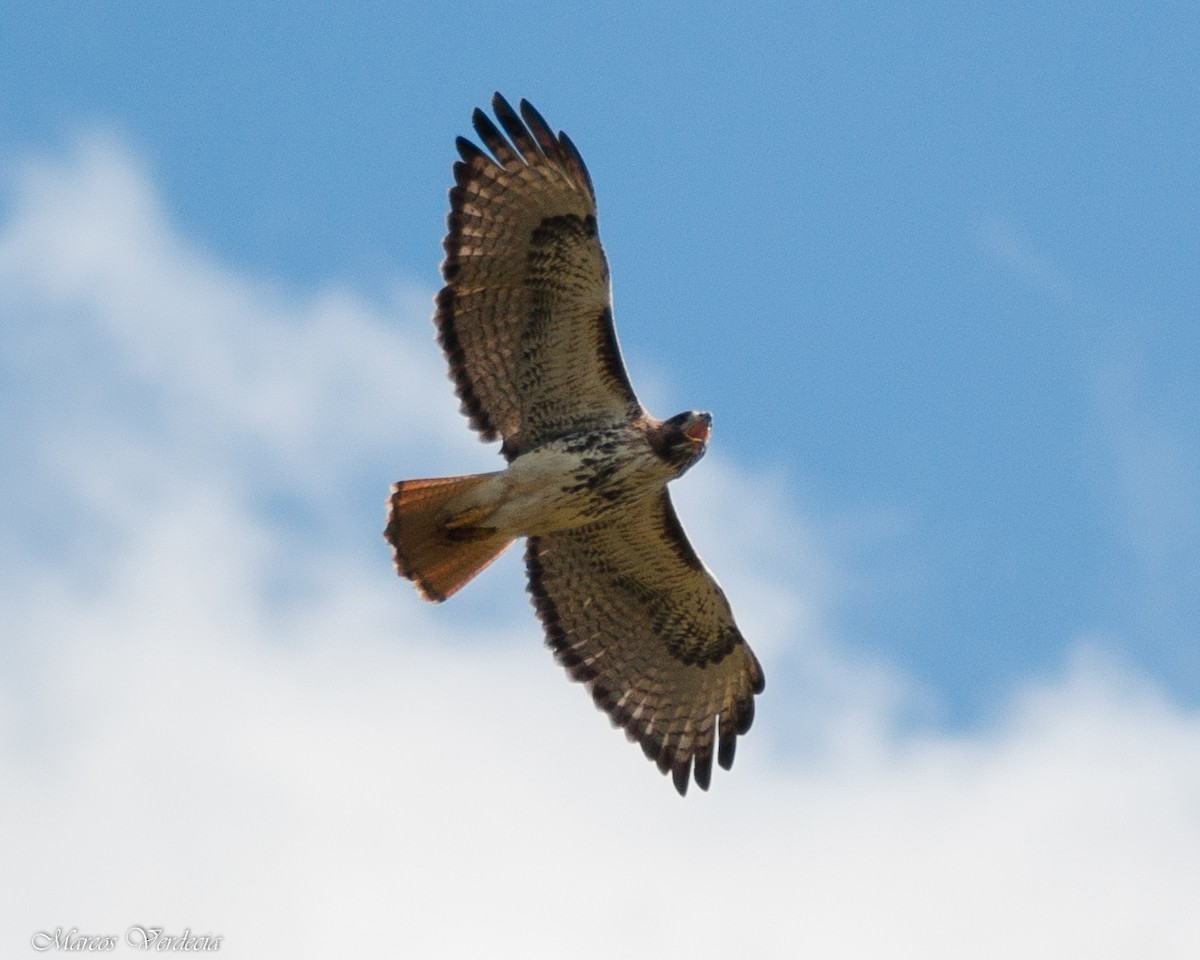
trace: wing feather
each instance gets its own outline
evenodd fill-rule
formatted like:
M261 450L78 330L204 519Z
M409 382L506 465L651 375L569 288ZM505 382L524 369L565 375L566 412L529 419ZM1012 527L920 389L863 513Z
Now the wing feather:
M519 105L520 114L528 129L533 135L541 151L552 163L567 170L571 169L571 157L560 141L560 137L556 136L540 113L524 98ZM589 194L592 194L589 181Z
M688 544L665 489L661 494L648 496L598 525L529 538L526 555L530 592L557 659L573 678L587 684L595 701L684 793L691 777L703 790L709 787L714 747L719 733L718 762L727 769L732 762L736 738L750 729L755 695L765 688L762 670L735 623L723 591Z
M547 159L538 146L535 138L517 113L504 98L497 96L493 98L493 108L501 125L520 153L525 163L534 165Z
M570 430L624 421L641 410L625 370L613 325L607 263L598 236L593 186L579 153L564 134L554 135L538 111L522 100L519 113L497 94L492 105L499 126L479 109L473 116L474 129L488 152L463 137L456 142L461 159L455 166L442 275L447 283L437 297L436 326L464 412L485 440L501 438L508 458Z

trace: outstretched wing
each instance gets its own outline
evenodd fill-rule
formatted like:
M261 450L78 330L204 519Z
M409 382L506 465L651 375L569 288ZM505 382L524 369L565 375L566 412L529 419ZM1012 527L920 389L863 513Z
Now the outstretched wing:
M463 409L484 439L504 438L503 452L508 458L570 430L622 421L641 411L621 359L613 325L607 265L597 232L595 200L590 178L576 149L565 134L554 135L541 116L523 99L519 114L497 93L491 104L507 138L481 110L474 113L473 124L491 157L463 137L456 142L463 160L455 164L443 273L446 285L437 297L436 324Z
M670 769L676 788L684 794L691 774L702 789L709 787L714 749L719 735L718 762L728 770L733 762L737 736L749 730L754 714L753 696L765 688L761 667L736 626L726 596L688 543L665 488L596 525L529 538L526 557L530 591L556 657L574 679L587 683L596 704L666 773Z

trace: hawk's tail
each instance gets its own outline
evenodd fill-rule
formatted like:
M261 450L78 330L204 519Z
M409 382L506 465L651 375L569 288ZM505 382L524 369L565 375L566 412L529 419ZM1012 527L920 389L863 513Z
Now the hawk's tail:
M400 575L412 580L423 598L440 603L458 590L494 560L512 542L512 538L472 521L486 519L486 510L464 504L461 499L494 474L482 474L459 477L402 481L393 485L385 537L393 545L395 566Z

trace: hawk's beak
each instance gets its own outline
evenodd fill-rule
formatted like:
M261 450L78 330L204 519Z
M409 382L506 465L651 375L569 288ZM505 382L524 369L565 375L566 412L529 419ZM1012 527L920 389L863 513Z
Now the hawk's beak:
M683 432L692 442L702 445L707 443L711 434L711 426L709 421L705 419L697 419L686 427Z

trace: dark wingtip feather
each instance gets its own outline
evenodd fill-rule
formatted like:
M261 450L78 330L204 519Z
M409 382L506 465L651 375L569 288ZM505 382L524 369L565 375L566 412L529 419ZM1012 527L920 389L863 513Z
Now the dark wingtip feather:
M469 164L477 158L487 159L486 154L472 141L462 136L458 136L455 141L455 145L463 161ZM476 113L481 115L477 108Z
M739 700L737 707L738 714L736 732L740 735L747 733L751 726L755 715L755 704L752 695L747 695L743 700Z
M526 123L531 129L536 128L540 128L550 134L549 126L538 110L526 99L522 98L519 103L519 110Z
M697 784L701 789L707 791L710 785L711 779L713 754L711 740L703 740L698 744L694 759L694 777Z
M472 117L472 122L476 132L493 155L502 166L510 167L521 161L507 140L488 115L476 107Z
M665 774L672 768L674 758L674 754L667 741L663 740L657 756L653 758L660 771Z
M513 144L527 163L534 163L543 156L534 138L514 109L498 92L493 98L492 106L497 118Z
M585 187L594 202L595 198L595 191L590 174L577 148L566 133L560 131L558 138L560 143L567 155L570 167L577 181Z
M728 731L723 727L721 731L720 742L718 753L718 762L721 767L726 770L730 770L734 761L736 746L736 737L732 731Z
M504 110L512 111L511 106L505 97L498 91L494 91L490 102L494 112L498 112Z
M523 99L519 103L520 114L528 128L533 134L544 154L559 166L570 169L570 158L553 132L541 114L527 100Z
M761 694L765 688L765 675L757 659L747 646L746 650L749 658L750 687L752 694Z
M689 784L691 771L691 757L689 756L683 762L675 761L672 765L671 771L674 785L680 796L686 796Z

